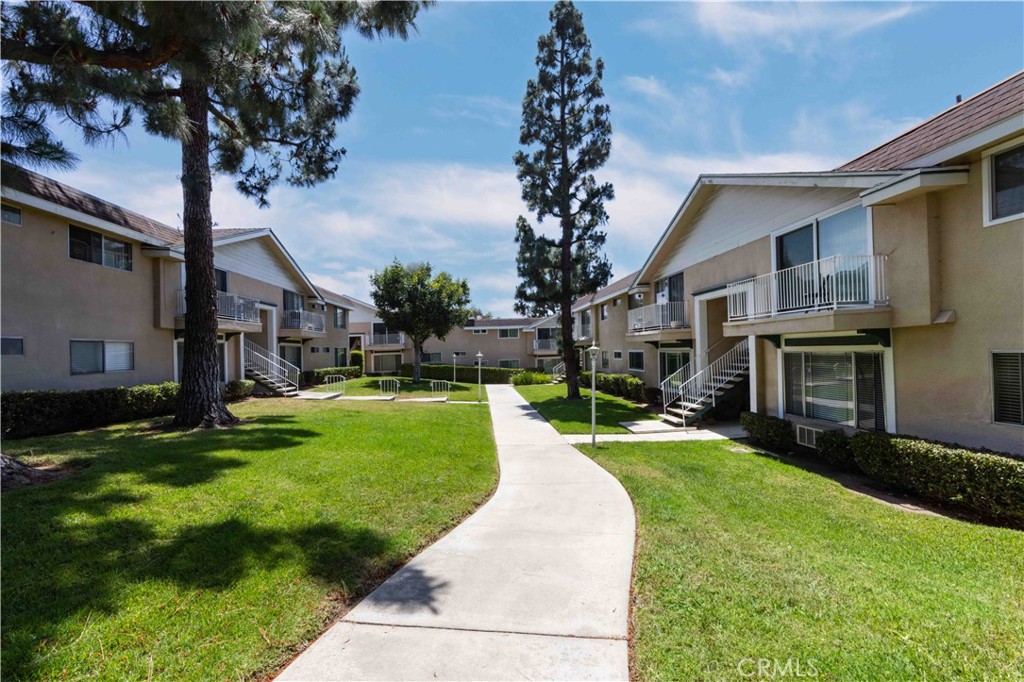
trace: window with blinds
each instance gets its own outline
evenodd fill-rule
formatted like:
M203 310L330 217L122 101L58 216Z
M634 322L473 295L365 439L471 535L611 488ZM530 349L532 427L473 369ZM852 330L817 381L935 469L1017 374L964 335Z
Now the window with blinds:
M70 341L71 368L71 374L87 374L122 371L130 371L134 369L134 342L114 341Z
M999 352L993 354L993 373L994 421L998 422L1016 424L1024 424L1024 352Z
M128 271L132 271L132 247L130 243L110 238L93 231L71 225L69 229L69 256L73 259L99 264L112 268Z
M801 353L788 352L784 356L784 400L786 413L868 430L885 430L885 420L882 354L877 352Z

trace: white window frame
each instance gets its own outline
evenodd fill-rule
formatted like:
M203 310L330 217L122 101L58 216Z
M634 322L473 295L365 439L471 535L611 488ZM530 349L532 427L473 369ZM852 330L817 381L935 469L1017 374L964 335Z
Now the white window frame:
M627 354L627 365L628 371L635 372L644 372L646 367L645 358L645 354L643 350L629 350ZM632 356L635 354L639 354L641 359L641 366L637 368L632 367Z
M604 321L608 319L608 305L609 304L605 303L600 305L600 321Z
M498 329L498 339L518 339L520 334L520 329Z
M814 256L813 261L819 260L818 231L818 225L820 221L862 205L861 199L857 198L843 203L773 231L770 235L771 257L771 273L778 272L777 239L780 237L810 225L812 226ZM866 213L865 228L867 232L867 247L868 253L862 255L872 255L874 251L873 246L873 214L872 207L865 207Z
M23 213L22 208L5 203L1 205L4 212L16 212L18 217L17 222L4 218L2 222L8 224L18 226L23 226Z
M993 175L994 156L1010 149L1024 145L1024 136L1020 136L983 152L982 157L982 183L983 227L992 227L1024 218L1024 212L998 218L992 218L992 199L991 195Z
M498 368L515 369L520 369L520 364L519 359L514 358L510 359L498 359Z
M125 339L91 339L73 338L68 341L69 357L69 372L71 376L87 376L101 374L117 374L121 373L134 372L135 368L134 341ZM83 343L101 343L102 367L99 371L93 372L71 372L70 355L71 344L76 342ZM107 370L106 347L107 343L126 343L131 345L132 349L131 357L132 363L131 368L122 370Z
M622 359L622 351L620 350L613 350L613 359L620 360Z
M476 335L483 335L488 333L488 329L473 329L473 334Z
M108 236L102 232L73 223L69 223L66 241L67 245L66 254L69 260L92 265L99 265L107 269L130 273L134 272L135 252L134 244L130 241L126 239L118 239ZM70 243L71 235L70 237L71 228L75 228L96 234L101 237L101 244L100 253L101 259L98 263L93 261L76 258L71 255ZM129 248L131 265L128 269L109 265L104 262L106 251L106 245L107 241L123 244Z

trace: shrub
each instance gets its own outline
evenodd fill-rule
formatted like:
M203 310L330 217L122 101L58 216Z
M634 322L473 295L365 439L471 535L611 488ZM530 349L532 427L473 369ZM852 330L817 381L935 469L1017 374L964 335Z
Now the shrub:
M0 397L0 408L3 414L2 431L4 437L15 438L69 432L139 419L172 414L177 406L179 384L172 382L160 384L77 391L42 391L4 392Z
M550 375L542 372L533 371L527 370L512 377L512 384L516 386L525 385L545 384L550 383L551 379Z
M743 412L740 416L741 425L752 440L763 446L776 451L787 452L792 448L794 441L793 424L787 420L751 412Z
M872 433L859 433L850 440L856 462L865 473L899 489L913 493L929 501L965 509L1001 523L1024 529L1024 461L994 453L972 451L958 446L935 443L911 437Z
M647 401L647 390L643 380L628 374L617 374L598 372L596 376L596 387L598 391L612 395L623 397L634 402L643 403ZM580 372L580 387L589 390L592 380L590 371Z
M242 379L244 380L234 380L229 382L224 386L223 395L225 401L230 402L241 400L250 397L253 393L255 386L255 381Z
M358 367L363 371L365 367L364 355L363 351L359 350L352 350L350 353L350 365L353 366Z
M820 457L832 465L849 470L854 470L858 468L853 455L849 438L840 430L831 430L822 432L817 438L817 452Z
M354 379L363 376L363 370L362 366L349 366L345 367L334 367L303 371L300 379L300 383L305 386L323 384L327 376L343 376L347 379Z
M509 384L514 376L523 373L523 369L485 367L480 368L480 379L483 384ZM452 379L452 365L430 364L422 364L421 369L421 379ZM477 383L478 378L476 365L456 365L456 381L466 383ZM409 377L413 376L413 364L402 364L400 373L402 376Z

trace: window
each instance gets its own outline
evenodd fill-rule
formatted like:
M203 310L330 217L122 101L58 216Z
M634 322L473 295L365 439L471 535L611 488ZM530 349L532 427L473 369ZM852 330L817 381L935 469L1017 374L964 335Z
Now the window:
M603 303L600 307L600 318L602 321L607 320L608 316L608 305Z
M519 359L506 359L504 360L498 360L498 368L519 368Z
M347 366L347 349L338 347L340 348L335 348L335 366L340 367Z
M285 310L296 311L304 310L305 303L304 296L298 293L287 290L283 292L283 301Z
M621 298L617 298L613 300L613 307L618 307L622 304L622 300Z
M609 355L608 351L601 351L601 365L602 369L608 369L610 365Z
M7 356L24 356L24 345L23 338L13 337L3 337L0 341L0 355Z
M641 350L630 350L628 353L628 366L629 370L638 371L643 371L645 367L644 362L644 352Z
M442 362L442 352L434 352L432 353L421 353L421 362L425 364L437 364Z
M1024 424L1024 352L998 352L993 354L993 373L994 421L999 422L1017 424Z
M997 224L1024 216L1024 144L989 155L984 161L983 173L985 224Z
M885 415L882 352L799 353L787 352L784 357L784 369L785 411L790 414L841 424L861 429L885 431Z
M483 329L474 329L473 332L474 335L483 334L487 334L489 330Z
M459 357L464 357L468 354L467 353L466 351L454 351L452 356Z
M519 338L520 329L498 329L498 335L500 339L515 339Z
M115 341L78 341L72 340L70 344L71 358L71 374L88 374L108 372L129 371L134 370L134 346L133 342Z
M314 354L319 353L320 348L318 347L310 347L309 351L310 351L311 354Z
M622 356L622 351L620 350L614 350L613 353L613 359L621 360Z
M334 316L334 328L347 328L347 319L346 310L342 308L336 308Z
M228 292L228 287L227 282L228 278L228 274L225 270L219 269L215 269L215 273L216 287L218 292Z
M97 232L74 226L69 226L69 256L74 259L103 265L107 267L128 271L132 271L132 248L130 243L109 238Z
M868 255L867 209L861 206L856 206L822 218L813 220L806 225L777 236L775 240L776 269L780 270L834 256L859 256Z
M3 204L0 207L0 218L4 222L16 225L22 225L22 213L20 208L19 208Z

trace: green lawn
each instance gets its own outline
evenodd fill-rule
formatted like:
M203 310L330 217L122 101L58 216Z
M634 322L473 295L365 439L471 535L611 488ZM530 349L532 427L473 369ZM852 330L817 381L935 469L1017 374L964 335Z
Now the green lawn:
M51 484L2 493L2 666L4 679L144 679L185 680L246 679L273 672L353 600L384 579L416 551L478 506L494 487L498 470L489 418L479 406L266 400L249 401L231 408L248 423L235 429L184 433L149 429L143 422L89 432L4 443L5 453L38 463L75 461L87 467L79 474Z
M379 381L383 377L362 377L357 379L352 379L345 382L345 396L369 396L380 395ZM424 379L417 383L413 382L411 378L401 377L394 377L400 380L400 391L397 399L412 398L428 398L432 396L430 380ZM453 401L478 401L478 384L462 383L452 383L449 398ZM337 390L336 386L323 385L312 390L319 391L330 391ZM480 395L482 402L487 402L486 386L483 386Z
M639 518L638 551L634 590L635 671L639 680L743 680L759 658L778 660L783 670L789 660L792 680L798 659L807 678L812 664L821 680L1024 680L1024 533L900 511L851 492L831 480L754 452L731 441L688 443L612 443L599 446L595 460L619 478L632 496Z
M567 388L563 385L532 385L516 387L520 394L546 419L562 434L589 434L591 430L591 411L590 390L581 390L585 399L570 401L565 399ZM624 399L597 392L597 433L608 434L629 432L619 424L624 421L636 421L658 418L653 414Z

